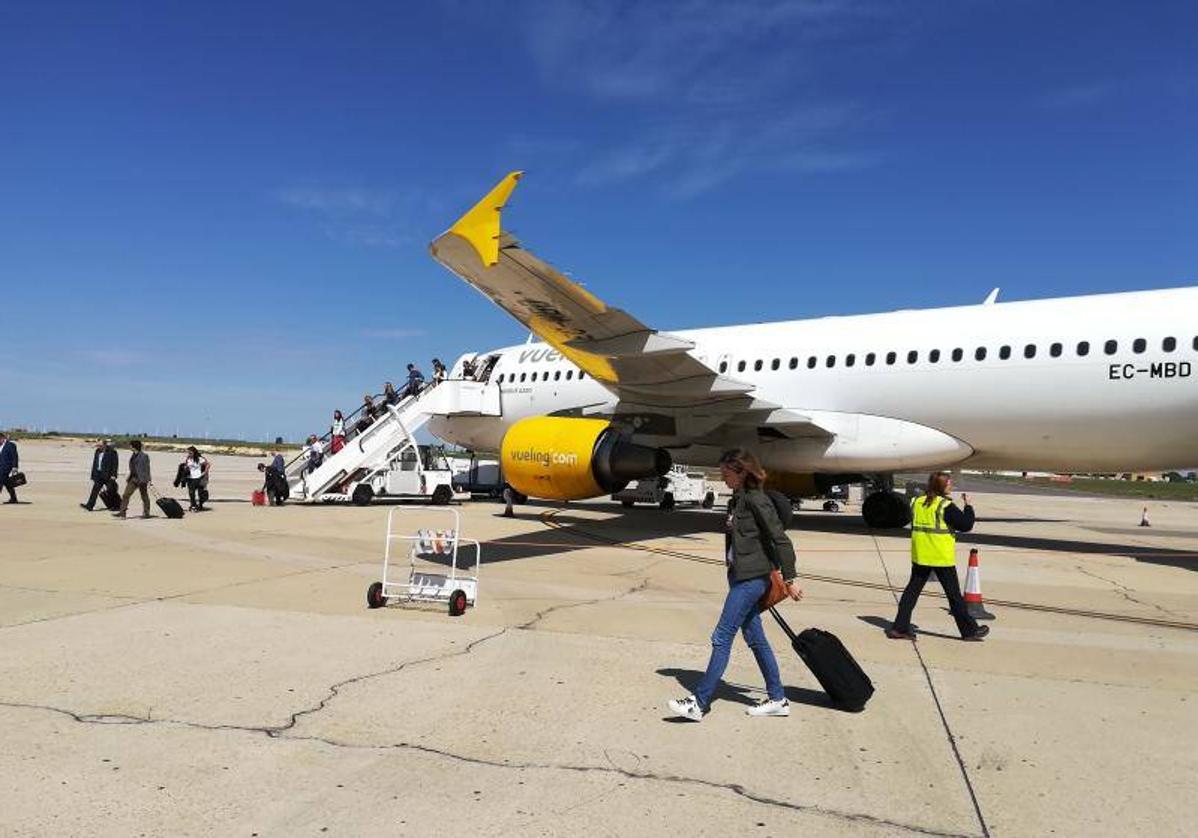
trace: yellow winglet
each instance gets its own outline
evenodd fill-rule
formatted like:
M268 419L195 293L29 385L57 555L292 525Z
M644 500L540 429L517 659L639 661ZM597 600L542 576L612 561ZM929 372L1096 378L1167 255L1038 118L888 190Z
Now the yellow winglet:
M485 266L490 267L498 262L500 227L500 214L523 172L513 171L507 175L484 197L452 226L449 231L465 239L472 245Z

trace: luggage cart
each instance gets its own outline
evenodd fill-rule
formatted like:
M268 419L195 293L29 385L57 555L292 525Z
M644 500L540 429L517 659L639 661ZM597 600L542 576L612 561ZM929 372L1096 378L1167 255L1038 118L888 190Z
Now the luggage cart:
M481 546L478 541L460 537L460 515L457 509L409 509L394 507L388 512L382 578L369 586L366 597L368 608L385 607L389 601L447 603L449 616L462 616L468 606L476 605L478 589L478 571L481 560ZM413 514L452 516L452 529L418 529L415 534L398 534L394 528L397 514L411 518ZM408 546L409 569L406 580L398 581L392 578L392 546L395 541ZM474 550L473 567L460 569L458 563L458 551L463 545ZM448 573L444 572L444 558L448 556Z

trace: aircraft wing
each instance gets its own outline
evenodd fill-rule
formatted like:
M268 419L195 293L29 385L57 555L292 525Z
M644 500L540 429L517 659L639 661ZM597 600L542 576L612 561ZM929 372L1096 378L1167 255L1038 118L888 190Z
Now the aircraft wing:
M673 413L697 410L720 423L735 416L741 422L750 416L793 432L805 426L807 433L820 433L806 418L752 396L753 385L726 377L689 353L695 347L689 340L654 329L621 309L610 306L525 249L501 227L501 212L522 173L511 173L430 246L432 256L618 396L623 412L642 406Z

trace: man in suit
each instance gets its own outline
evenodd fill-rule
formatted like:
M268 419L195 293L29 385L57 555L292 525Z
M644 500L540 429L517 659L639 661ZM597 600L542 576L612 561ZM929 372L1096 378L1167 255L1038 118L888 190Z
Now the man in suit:
M148 455L143 452L141 440L133 440L129 443L134 452L130 459L126 486L122 495L122 502L120 511L113 514L119 518L126 518L127 509L132 495L136 492L140 492L143 506L143 518L151 518L148 488L151 483L150 461Z
M118 456L112 445L111 440L103 440L96 446L91 467L92 488L87 502L79 505L88 511L92 511L100 492L107 486L111 484L115 490L115 481L118 471Z
M9 497L7 504L14 504L18 503L15 487L11 479L11 474L19 468L19 457L16 444L8 438L4 432L0 432L0 484L7 490Z

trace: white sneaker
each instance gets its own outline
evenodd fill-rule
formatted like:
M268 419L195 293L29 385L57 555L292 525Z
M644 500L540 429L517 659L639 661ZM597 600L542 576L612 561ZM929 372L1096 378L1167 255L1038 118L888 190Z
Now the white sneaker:
M746 714L750 716L771 716L786 717L790 715L789 703L785 698L780 700L766 700L746 709Z
M668 705L669 709L677 715L697 722L702 721L704 714L693 695L689 695L681 700L669 700Z

